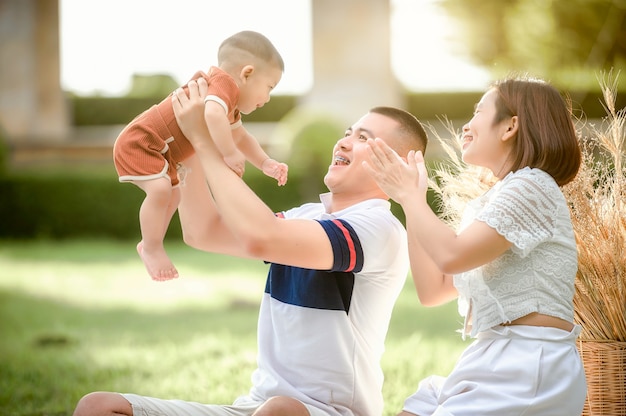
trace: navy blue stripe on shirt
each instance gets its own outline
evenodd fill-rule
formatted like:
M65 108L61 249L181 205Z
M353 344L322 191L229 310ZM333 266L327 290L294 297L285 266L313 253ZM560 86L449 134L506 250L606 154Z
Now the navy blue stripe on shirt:
M265 290L273 298L285 303L305 307L320 309L349 311L355 279L354 273L361 272L364 263L363 252L359 238L353 228L344 220L335 219L331 220L318 220L326 232L331 245L334 259L332 269L327 271L314 270L276 264L271 264Z
M271 297L288 304L304 307L328 310L342 310L348 313L354 286L354 274L349 272L335 272L314 270L276 264L271 264L265 290Z

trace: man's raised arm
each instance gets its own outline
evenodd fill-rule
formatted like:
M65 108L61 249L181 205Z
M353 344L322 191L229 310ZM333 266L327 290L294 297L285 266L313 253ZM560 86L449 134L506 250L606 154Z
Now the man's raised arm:
M206 80L201 80L189 82L189 97L182 89L178 89L172 96L174 110L179 126L194 147L219 215L221 219L219 223L229 229L241 250L240 255L281 264L321 270L331 269L333 262L333 255L331 245L327 235L322 226L315 220L293 219L287 220L276 217L271 209L225 164L221 155L212 141L203 117L204 96L207 90ZM201 240L213 238L211 229L205 229ZM198 243L199 247L210 247L211 243ZM211 224L209 221L205 228L210 228Z

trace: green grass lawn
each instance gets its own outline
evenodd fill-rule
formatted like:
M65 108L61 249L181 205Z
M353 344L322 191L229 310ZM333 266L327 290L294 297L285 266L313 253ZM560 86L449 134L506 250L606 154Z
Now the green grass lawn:
M78 399L87 392L99 390L119 391L215 403L230 403L235 397L248 391L251 373L255 367L257 307L263 290L267 266L258 261L250 261L198 252L179 243L169 243L167 248L182 277L170 282L154 282L147 275L132 242L93 241L43 242L5 242L0 242L0 416L70 416ZM432 373L446 374L466 344L455 332L460 326L455 303L429 309L419 306L412 282L408 281L395 308L384 358L386 415L396 415L406 397L414 391L420 379Z

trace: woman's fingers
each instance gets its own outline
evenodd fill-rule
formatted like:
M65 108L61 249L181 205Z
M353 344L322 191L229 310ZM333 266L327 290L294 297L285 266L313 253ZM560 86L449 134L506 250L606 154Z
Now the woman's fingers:
M366 161L365 164L370 174L381 173L390 165L399 161L399 156L381 139L375 138L377 139L368 139L368 149L369 161Z
M380 159L379 150L377 150L376 146L373 140L369 139L367 149L369 160L364 161L364 165L366 166L368 171L372 174L378 171L383 169L383 165Z
M427 171L424 160L423 153L419 151L415 153L414 158L418 174L419 175L418 179L419 189L428 189L428 176Z
M377 138L373 140L376 145L382 160L385 162L392 162L396 161L400 158L395 151L380 138Z
M369 139L368 142L369 146L377 161L382 165L394 161L397 156L395 152L381 139L377 138L373 139Z

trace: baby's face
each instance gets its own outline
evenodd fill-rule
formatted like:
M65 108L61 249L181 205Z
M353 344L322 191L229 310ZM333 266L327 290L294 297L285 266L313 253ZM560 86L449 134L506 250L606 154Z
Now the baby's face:
M240 112L244 114L248 114L268 103L270 99L270 92L276 87L282 76L282 70L274 66L268 66L266 67L256 67L254 71L244 80L240 86L240 94L238 106Z

